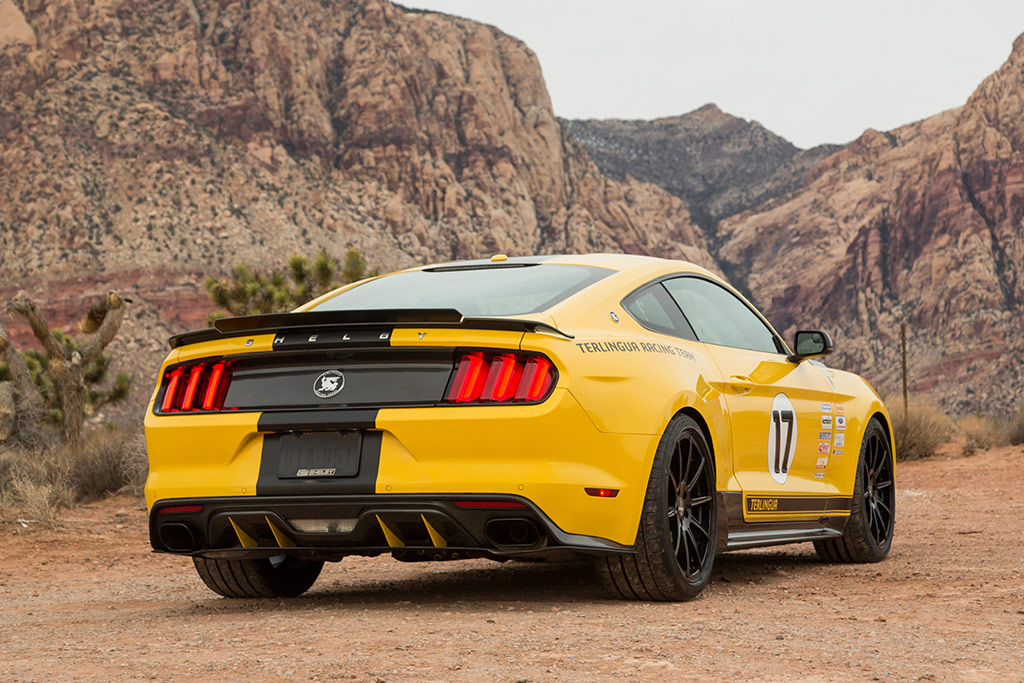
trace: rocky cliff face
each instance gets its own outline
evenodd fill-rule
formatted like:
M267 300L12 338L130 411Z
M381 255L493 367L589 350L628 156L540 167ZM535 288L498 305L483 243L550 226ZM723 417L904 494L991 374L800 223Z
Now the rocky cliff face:
M155 358L168 331L199 325L209 307L197 284L204 273L223 273L238 260L277 266L291 252L311 253L322 246L339 255L349 246L359 247L374 268L395 268L418 262L507 253L622 251L678 256L716 267L681 200L648 183L606 178L555 119L535 56L523 43L493 28L443 15L407 11L381 0L231 3L197 0L139 3L128 0L0 0L0 299L27 286L63 324L81 310L80 299L115 287L136 300L124 343Z
M835 145L823 145L810 150L801 150L755 121L748 121L723 112L713 103L689 113L650 121L592 120L561 121L567 132L579 140L602 171L616 179L632 177L658 185L684 201L697 222L707 230L714 231L718 221L800 188L805 174L813 165L839 148Z
M723 221L719 231L724 243L717 254L771 313L781 329L818 324L836 329L844 364L863 369L885 389L898 387L899 324L905 322L910 334L911 388L932 393L952 410L993 409L1005 413L1015 409L1024 394L1022 282L1024 193L1024 37L1020 37L1004 67L985 80L964 106L886 133L869 130L854 143L816 165L796 194Z

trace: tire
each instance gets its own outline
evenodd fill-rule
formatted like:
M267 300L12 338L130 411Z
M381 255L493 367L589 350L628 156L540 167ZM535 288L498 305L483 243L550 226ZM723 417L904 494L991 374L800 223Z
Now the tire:
M709 580L716 549L717 523L717 504L714 459L700 426L690 416L678 415L670 421L656 452L641 514L634 554L601 557L597 563L598 574L607 591L613 596L628 599L663 601L689 600L697 596Z
M323 567L323 561L302 560L286 555L280 555L272 558L246 559L208 559L200 557L193 558L196 570L202 580L212 591L228 598L264 598L295 597L307 591L316 581Z
M815 541L814 546L820 558L829 562L856 563L878 562L886 557L891 547L893 537L895 514L895 491L892 453L884 428L876 418L871 418L866 429L859 457L850 515L842 537L823 541Z

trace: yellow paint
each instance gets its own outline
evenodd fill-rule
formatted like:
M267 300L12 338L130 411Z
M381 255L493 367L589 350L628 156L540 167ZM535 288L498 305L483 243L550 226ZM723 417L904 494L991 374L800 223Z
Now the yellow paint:
M399 535L396 530L394 530L385 522L381 519L379 515L375 515L376 518L383 532L390 547L404 547L405 544L403 539Z
M270 528L273 535L279 546L283 548L288 547L295 547L296 543L276 527L270 519L271 518L265 516L267 523Z
M229 520L243 548L249 549L258 547L258 542L243 530L233 519L229 517Z
M151 404L145 417L147 450L150 467L145 489L147 503L150 508L158 500L174 498L190 498L255 495L260 463L263 436L257 431L258 413L227 412L216 415L180 415L154 416Z
M273 334L260 334L258 335L246 335L208 341L181 347L178 351L177 362L184 362L205 357L233 355L272 351ZM247 345L248 340L252 340L252 344Z
M470 347L503 348L514 349L518 348L523 337L523 331L477 330L452 328L439 328L426 325L421 328L399 328L394 330L391 337L391 346L446 347Z
M439 548L443 548L447 546L446 540L444 538L430 523L422 513L421 518L434 546Z

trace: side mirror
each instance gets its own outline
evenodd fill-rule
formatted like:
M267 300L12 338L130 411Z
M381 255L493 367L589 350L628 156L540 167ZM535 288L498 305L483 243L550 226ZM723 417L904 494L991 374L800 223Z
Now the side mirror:
M788 358L792 362L799 362L805 359L830 354L834 349L833 341L826 332L815 330L801 330L796 332L794 343L794 354Z

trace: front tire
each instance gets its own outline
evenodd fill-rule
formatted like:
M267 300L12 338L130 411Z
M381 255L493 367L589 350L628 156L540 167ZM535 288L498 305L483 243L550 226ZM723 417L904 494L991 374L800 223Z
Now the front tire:
M823 541L815 541L814 545L819 557L830 562L857 563L879 562L886 557L891 547L893 537L895 513L895 493L892 452L884 428L876 418L871 418L866 429L859 458L850 515L842 537Z
M717 503L714 459L700 426L690 416L678 415L669 424L658 446L641 514L634 554L609 556L598 560L597 568L603 584L612 595L626 599L665 601L689 600L697 596L709 580L716 549L717 523Z
M196 570L202 580L211 590L227 598L262 598L295 597L305 592L315 583L323 567L323 561L302 560L288 555L280 555L272 558L244 559L210 559L199 557L193 558Z

